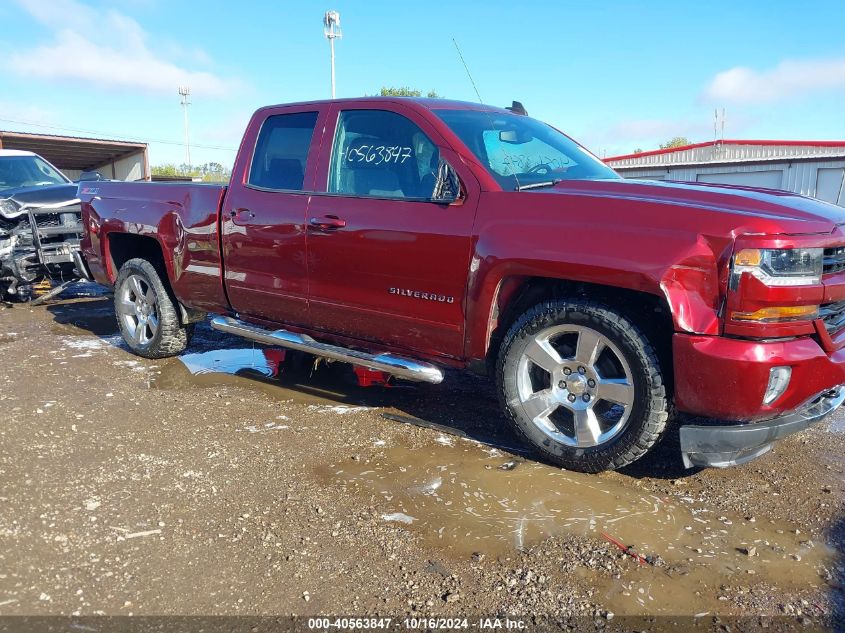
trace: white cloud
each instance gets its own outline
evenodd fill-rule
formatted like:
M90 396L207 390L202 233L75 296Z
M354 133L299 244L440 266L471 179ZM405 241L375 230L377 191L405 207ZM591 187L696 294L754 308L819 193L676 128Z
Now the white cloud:
M180 66L157 54L149 45L147 33L135 20L114 10L96 11L76 0L17 0L20 6L51 32L50 43L14 53L2 64L19 74L43 79L80 81L103 87L130 89L159 93L174 93L178 85L189 85L194 93L215 96L223 96L232 92L241 82L201 70L193 70ZM209 60L202 51L196 50L192 57L200 62ZM164 43L156 49L167 49L169 45Z
M787 60L768 70L760 71L746 67L737 67L718 73L704 90L704 97L717 102L752 103L767 103L799 97L810 92L834 89L845 89L845 58L832 58L800 61Z

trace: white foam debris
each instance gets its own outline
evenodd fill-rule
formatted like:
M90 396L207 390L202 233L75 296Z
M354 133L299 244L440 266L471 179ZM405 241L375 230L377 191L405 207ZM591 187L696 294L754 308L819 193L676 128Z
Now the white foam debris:
M396 513L383 514L382 519L386 521L396 522L400 522L406 524L412 524L416 519L406 514L399 512L394 512Z
M124 535L122 538L126 539L130 539L149 536L159 534L163 531L160 529L154 529L150 530L132 533Z
M434 440L438 443L445 446L454 446L454 439L445 435L440 435Z
M101 503L94 498L89 498L91 499L86 500L84 506L85 504L85 509L89 511L93 511L100 507Z
M370 410L370 407L362 406L352 407L354 406L340 405L309 405L307 409L309 411L321 413L332 413L340 415L345 415L353 413L357 413Z
M73 337L67 336L69 337L62 337L61 343L63 347L79 350L86 350L91 351L104 349L107 345L100 339Z
M265 431L280 430L284 430L289 429L289 425L283 425L277 424L270 422L272 423L267 423L260 427L256 425L250 425L242 429L236 429L236 433L237 432L245 431L251 433L256 433Z
M385 440L378 440L374 442L374 446L379 447L387 445Z

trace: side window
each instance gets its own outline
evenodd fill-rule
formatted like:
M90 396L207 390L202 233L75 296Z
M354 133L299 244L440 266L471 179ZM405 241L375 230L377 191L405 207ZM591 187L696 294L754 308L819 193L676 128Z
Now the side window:
M269 116L263 124L258 137L248 180L250 185L275 190L302 190L307 159L318 114L317 111Z
M340 112L331 158L328 191L347 195L419 199L432 198L440 155L437 147L422 131L417 125L405 117L392 112L379 110L348 110Z

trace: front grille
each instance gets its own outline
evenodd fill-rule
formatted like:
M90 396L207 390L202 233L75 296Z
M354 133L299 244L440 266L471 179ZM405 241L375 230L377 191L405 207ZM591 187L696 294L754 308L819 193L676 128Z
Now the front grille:
M70 205L59 209L43 208L33 208L29 210L30 216L30 223L33 229L37 229L38 239L43 244L59 241L72 241L76 242L83 232L81 220L81 210L79 205Z
M831 303L820 306L819 315L823 322L828 333L832 335L836 333L845 326L845 301L840 302Z
M841 272L845 269L845 246L836 246L838 247L826 248L824 250L823 267L823 275L831 274Z

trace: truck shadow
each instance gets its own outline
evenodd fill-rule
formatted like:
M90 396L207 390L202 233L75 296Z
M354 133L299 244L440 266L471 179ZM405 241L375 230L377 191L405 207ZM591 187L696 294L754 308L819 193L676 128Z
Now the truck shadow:
M248 380L270 397L319 405L367 406L384 408L383 417L395 423L414 425L465 438L530 459L539 459L511 430L501 412L492 381L466 372L449 371L444 382L438 385L398 381L388 386L361 387L350 365L342 363L311 363L312 359L304 355L256 345L211 329L207 323L199 323L196 327L189 349L177 360L160 362L159 372L150 379L150 388L182 391ZM62 299L45 306L55 321L53 332L57 334L91 334L123 347L122 342L115 342L119 332L110 297L88 292L83 285L77 293L66 292ZM681 461L675 425L646 456L620 472L630 477L672 479L689 476L697 471L685 469Z

